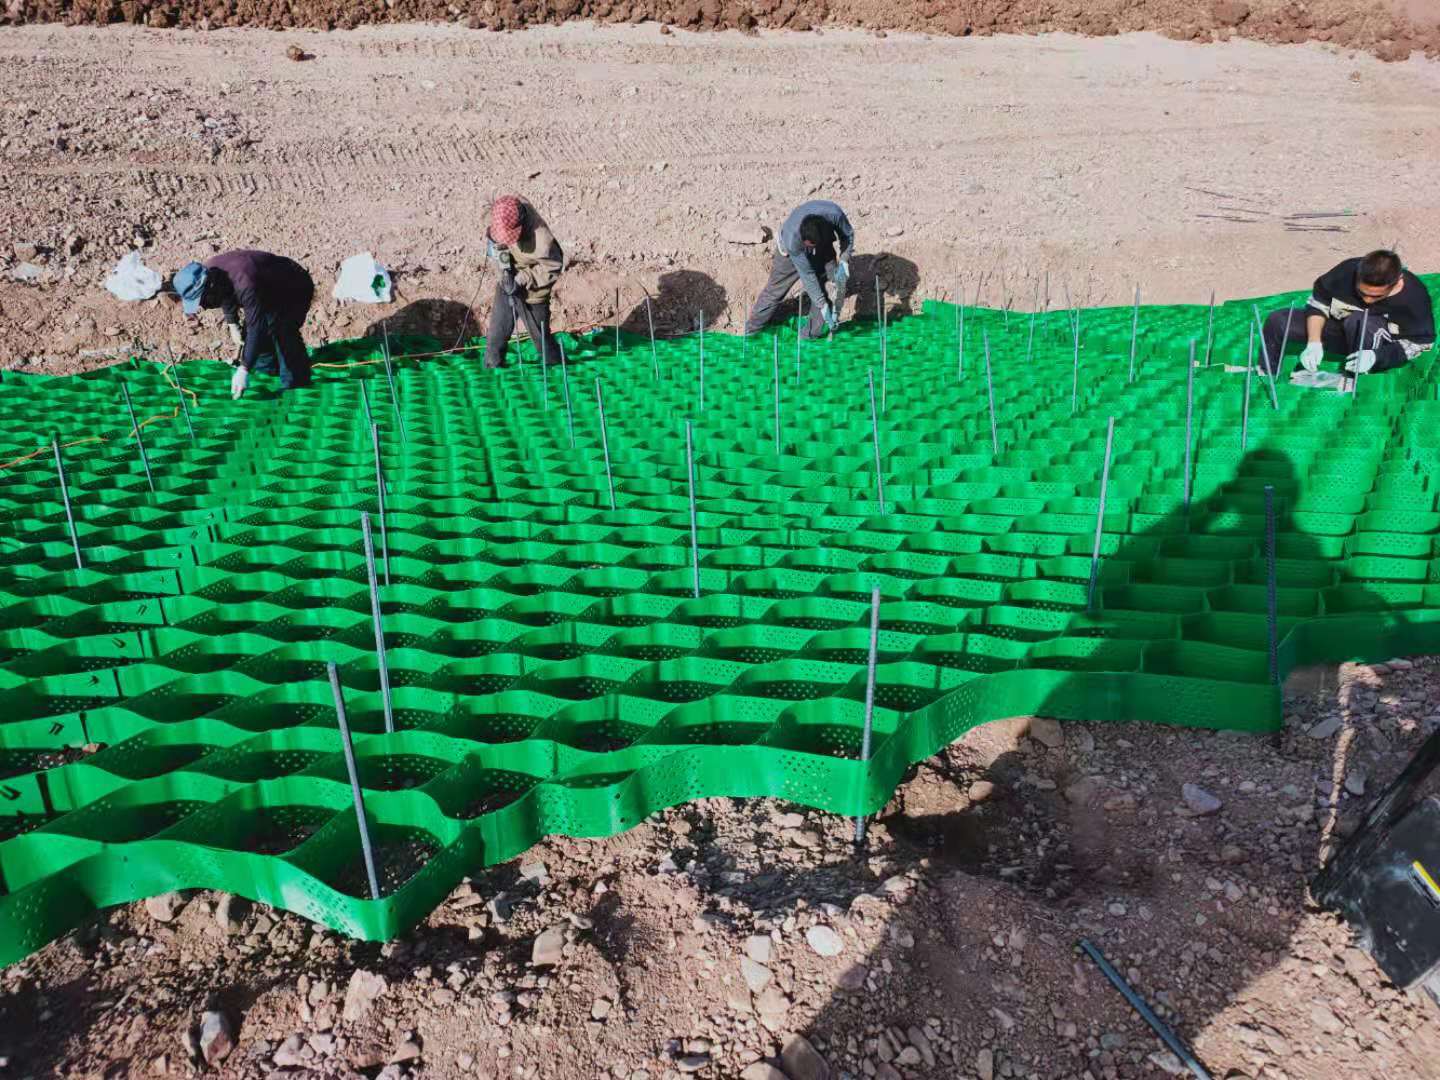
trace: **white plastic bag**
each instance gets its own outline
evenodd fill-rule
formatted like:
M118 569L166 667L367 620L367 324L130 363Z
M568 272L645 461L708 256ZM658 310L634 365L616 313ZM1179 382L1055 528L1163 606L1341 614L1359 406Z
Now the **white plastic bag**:
M390 276L386 268L367 252L351 256L342 262L333 295L337 300L352 300L367 303L389 303L392 298Z
M140 251L132 251L120 259L105 281L106 289L122 301L141 301L149 299L158 293L162 284L162 277L160 273L143 265Z

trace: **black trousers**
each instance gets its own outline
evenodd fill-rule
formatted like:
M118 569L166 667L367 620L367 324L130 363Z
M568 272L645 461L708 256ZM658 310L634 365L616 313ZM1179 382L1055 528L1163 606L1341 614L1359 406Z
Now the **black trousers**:
M538 301L527 301L523 289L518 287L513 297L505 292L503 286L497 283L494 296L486 338L485 364L487 368L498 368L504 366L510 338L514 332L517 318L525 322L525 316L519 311L522 305L528 311L531 323L543 333L544 341L535 343L547 364L558 364L560 360L560 348L550 328L550 304L548 298Z
M745 333L754 334L768 324L800 276L790 257L777 251L767 283L757 296L755 304L746 323ZM834 259L824 263L811 259L811 267L815 272L822 288L831 281L838 264ZM824 332L824 320L821 312L812 306L806 328L801 337L812 338L821 336Z
M264 313L253 327L247 323L244 333L262 335L258 347L259 353L253 371L262 374L278 374L281 391L312 386L312 370L311 361L301 331L313 299L313 283L308 290L294 296L286 306L276 311Z
M1342 321L1326 317L1321 336L1321 344L1327 354L1348 355L1362 349L1370 349L1376 352L1376 361L1371 374L1399 367L1409 361L1404 348L1390 333L1383 317L1366 317L1364 312L1354 312ZM1308 342L1307 320L1311 314L1321 314L1311 307L1275 310L1267 317L1263 329L1265 352L1256 362L1264 370L1266 354L1270 359L1269 371L1273 374L1281 374L1284 346L1290 343ZM1284 332L1289 317L1289 333Z

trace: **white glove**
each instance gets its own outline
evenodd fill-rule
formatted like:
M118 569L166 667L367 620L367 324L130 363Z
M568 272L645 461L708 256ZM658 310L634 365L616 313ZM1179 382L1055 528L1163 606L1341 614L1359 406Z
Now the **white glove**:
M1368 372L1374 367L1376 360L1376 351L1367 349L1351 354L1345 366L1346 370L1357 375Z
M239 325L235 323L226 323L231 341L237 346L243 345L244 339L242 331Z
M1318 342L1312 342L1307 344L1300 355L1300 363L1305 370L1312 373L1317 371L1324 355L1324 350L1322 344Z
M232 378L231 387L232 399L238 400L246 391L249 381L249 372L242 366L237 366Z
M822 317L828 328L832 331L838 327L838 319L834 309L828 302L821 309Z

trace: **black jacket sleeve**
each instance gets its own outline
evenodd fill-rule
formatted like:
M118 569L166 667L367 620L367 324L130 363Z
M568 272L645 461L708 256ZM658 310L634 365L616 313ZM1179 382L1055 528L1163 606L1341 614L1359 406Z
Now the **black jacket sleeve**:
M271 314L264 308L255 288L247 285L235 287L235 304L245 312L245 334L241 365L248 371L252 371L259 358L261 343L270 336L262 331Z
M1346 281L1353 278L1355 260L1345 260L1316 279L1312 288L1312 295L1308 305L1311 312L1329 316L1332 311L1332 303L1336 297L1338 291L1343 290Z
M1416 287L1415 324L1410 327L1404 327L1398 336L1419 345L1432 345L1436 340L1436 330L1434 314L1433 300L1423 282L1415 277L1414 282Z

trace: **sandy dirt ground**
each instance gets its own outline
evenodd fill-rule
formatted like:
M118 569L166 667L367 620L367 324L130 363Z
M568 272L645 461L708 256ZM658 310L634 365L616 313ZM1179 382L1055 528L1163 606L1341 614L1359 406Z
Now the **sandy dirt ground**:
M55 372L93 364L135 342L188 354L229 353L213 319L187 326L172 308L114 302L100 284L117 257L139 243L149 263L166 271L226 247L260 246L300 259L321 285L309 340L360 335L375 322L455 333L474 294L486 203L495 193L517 189L533 199L559 234L572 264L558 291L557 326L578 327L633 315L648 289L665 331L691 326L697 309L721 329L735 326L769 269L769 248L725 240L777 224L805 196L833 196L856 221L860 253L855 291L865 299L876 268L902 302L982 288L981 302L1027 307L1048 272L1053 304L1125 302L1138 282L1146 300L1195 302L1304 285L1342 256L1393 242L1418 270L1440 265L1440 62L1389 64L1326 46L1188 45L1152 36L955 39L912 35L691 33L574 24L504 35L446 27L369 28L337 33L20 27L0 34L7 85L0 163L0 364ZM382 310L328 299L340 259L365 249L396 270L401 303ZM297 42L313 59L293 62L285 50Z
M231 246L263 245L309 264L325 295L307 331L312 342L362 333L375 322L454 333L474 292L485 202L495 192L518 188L541 205L574 260L557 293L562 326L633 316L646 288L666 331L684 329L698 306L713 325L733 326L769 268L766 248L722 239L777 222L802 197L828 194L850 209L858 228L862 298L875 272L908 301L982 287L981 302L1026 305L1048 271L1054 302L1125 302L1137 280L1150 301L1202 301L1303 285L1341 256L1394 242L1418 270L1440 268L1440 65L1417 59L1397 65L1320 46L1188 45L1153 37L938 39L852 32L749 36L571 25L510 36L413 26L326 34L26 27L0 32L6 87L0 145L0 352L7 365L56 372L94 365L132 342L214 356L222 337L214 320L187 325L168 304L119 305L99 285L112 262L137 242L156 268ZM1326 673L1287 696L1285 734L1274 739L1095 725L991 724L915 771L857 856L847 822L778 803L711 800L676 809L609 841L553 840L466 883L412 935L383 947L348 941L297 918L212 894L173 895L115 910L0 974L0 1077L432 1077L805 1080L1144 1078L1179 1075L1179 1066L1073 948L1081 935L1095 940L1222 1078L1306 1080L1440 1076L1440 1013L1428 999L1395 991L1304 890L1325 846L1436 724L1440 668L1424 660ZM382 309L327 300L339 260L366 248L396 270L400 300ZM1221 806L1198 816L1182 794L1187 783L1213 794Z

